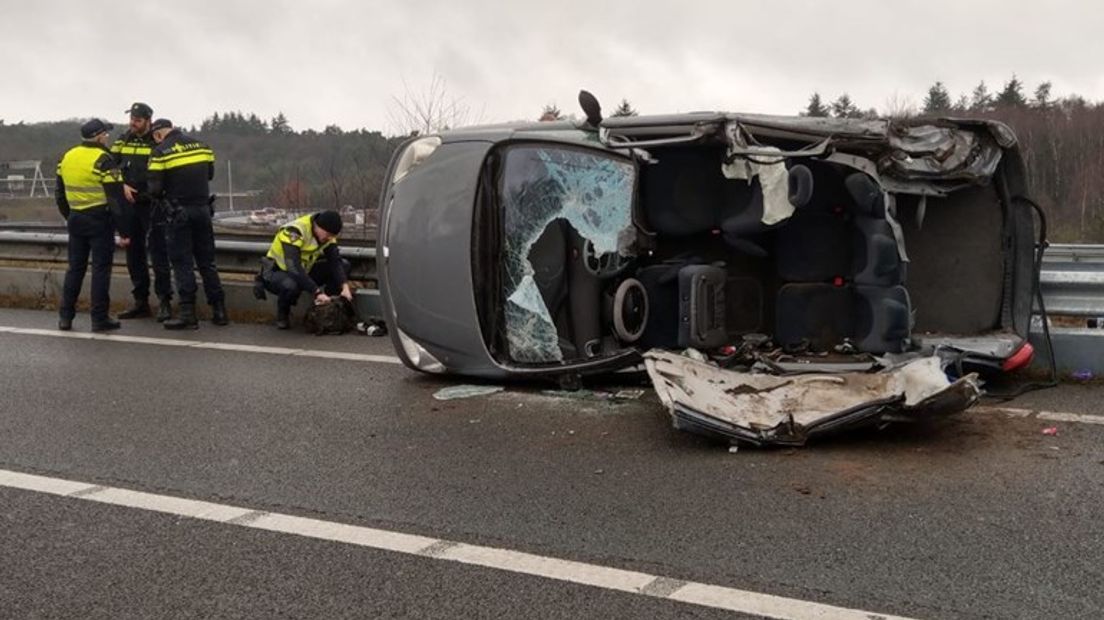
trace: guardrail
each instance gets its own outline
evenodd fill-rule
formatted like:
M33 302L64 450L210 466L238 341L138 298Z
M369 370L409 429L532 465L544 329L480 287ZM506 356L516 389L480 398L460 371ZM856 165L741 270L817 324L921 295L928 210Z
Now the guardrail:
M1044 256L1043 270L1040 275L1040 283L1048 314L1082 317L1104 317L1104 245L1054 244L1049 247Z
M67 263L68 234L55 232L37 232L18 230L0 230L0 260ZM216 264L219 270L228 273L254 274L259 270L258 260L268 251L270 243L266 241L249 241L237 239L216 239ZM376 280L375 264L376 248L342 245L341 254L352 263L351 277L356 280ZM118 265L125 265L125 253L117 250L114 261Z
M1045 255L1040 281L1049 314L1081 317L1104 317L1104 245L1070 244L1054 244L1049 247ZM0 260L52 262L66 262L67 237L66 233L28 230L0 230ZM220 270L229 273L255 273L258 268L257 260L268 250L269 242L237 239L216 239L216 262ZM342 245L342 255L353 263L352 278L360 280L375 280L376 247ZM116 252L116 264L125 264L124 252Z

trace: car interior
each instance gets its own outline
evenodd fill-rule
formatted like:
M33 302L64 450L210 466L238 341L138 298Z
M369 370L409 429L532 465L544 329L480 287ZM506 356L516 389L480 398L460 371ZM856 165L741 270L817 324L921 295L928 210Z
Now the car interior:
M729 179L722 171L726 150L721 146L660 147L649 152L651 162L641 164L635 219L638 241L630 254L600 254L563 219L552 222L528 252L535 282L555 324L564 361L595 357L629 348L710 350L739 342L748 334L761 334L794 355L902 353L915 346L913 337L920 332L963 336L990 332L1000 325L1004 267L1001 204L993 187L966 188L943 198L898 196L896 220L901 222L899 236L887 216L885 195L875 178L853 168L811 157L785 160L791 216L774 225L763 224L764 196L758 180Z

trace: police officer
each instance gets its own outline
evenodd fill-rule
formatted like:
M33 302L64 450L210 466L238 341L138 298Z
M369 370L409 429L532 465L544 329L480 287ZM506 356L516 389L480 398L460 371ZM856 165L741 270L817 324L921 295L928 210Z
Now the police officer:
M148 193L147 174L148 160L154 143L150 131L152 108L145 103L135 102L129 109L129 130L112 144L111 150L121 165L124 183L124 196L131 215L132 231L131 243L126 249L127 266L133 289L134 304L119 314L120 320L152 316L149 301L150 286L149 261L153 264L155 291L159 301L157 321L164 322L172 317L172 291L171 272L166 242L164 209L154 210Z
M166 212L169 254L180 304L179 317L163 322L164 328L174 330L198 328L195 305L197 287L194 268L198 269L202 278L205 296L212 309L212 322L216 325L228 325L223 291L215 264L215 247L212 220L212 197L209 193L209 182L214 176L214 154L208 145L184 134L167 119L157 119L150 126L156 146L152 149L148 167L148 183L150 194Z
M280 227L262 264L262 270L255 281L255 296L264 299L264 289L277 295L277 329L290 328L290 310L303 292L307 292L316 304L331 303L331 296L339 295L352 302L352 295L347 279L350 264L340 256L337 237L343 227L340 215L333 210L303 216Z
M76 312L76 306L90 257L92 266L91 293L91 330L97 332L119 329L120 323L109 316L109 290L114 249L114 227L120 223L120 246L129 245L129 231L121 212L123 198L122 178L115 159L107 149L111 124L93 118L80 127L82 143L66 152L60 161L56 173L56 204L68 226L68 267L65 276L59 312L59 330L70 331Z

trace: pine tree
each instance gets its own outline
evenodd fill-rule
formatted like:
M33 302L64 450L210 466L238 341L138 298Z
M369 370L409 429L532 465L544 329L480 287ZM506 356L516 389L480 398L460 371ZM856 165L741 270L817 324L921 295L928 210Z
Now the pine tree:
M630 117L637 116L638 112L633 108L627 99L622 99L621 102L611 115L613 117Z
M1053 104L1051 97L1052 84L1049 80L1038 85L1034 93L1034 99L1033 104L1036 108L1044 110L1049 109Z
M949 93L945 86L941 81L937 81L929 89L923 104L923 110L925 114L937 114L944 113L951 110L953 106Z
M270 133L278 135L285 135L294 133L285 115L281 112L279 112L276 117L273 118L270 124Z
M1005 85L1001 92L997 96L995 102L998 107L1026 107L1027 100L1023 92L1023 84L1014 73L1011 78Z
M850 98L849 94L845 93L837 98L831 105L832 115L838 118L861 118L863 114Z
M983 79L974 89L971 96L969 110L973 112L985 112L991 109L993 100Z
M212 116L202 121L201 126L201 131L208 132L215 132L220 130L222 122L219 113L215 112Z
M830 114L830 109L823 104L820 94L818 92L814 92L810 97L806 109L801 113L803 116L814 117L828 117Z
M267 132L268 128L267 124L258 117L255 113L251 113L247 120L251 133L258 134L262 134Z

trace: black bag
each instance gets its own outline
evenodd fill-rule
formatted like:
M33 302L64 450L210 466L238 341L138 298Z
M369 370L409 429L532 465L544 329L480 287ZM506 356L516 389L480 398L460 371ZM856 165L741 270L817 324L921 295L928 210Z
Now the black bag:
M355 328L357 320L352 303L343 297L333 297L330 303L318 305L312 305L306 312L303 323L305 331L317 335L333 334L338 335L346 333Z

